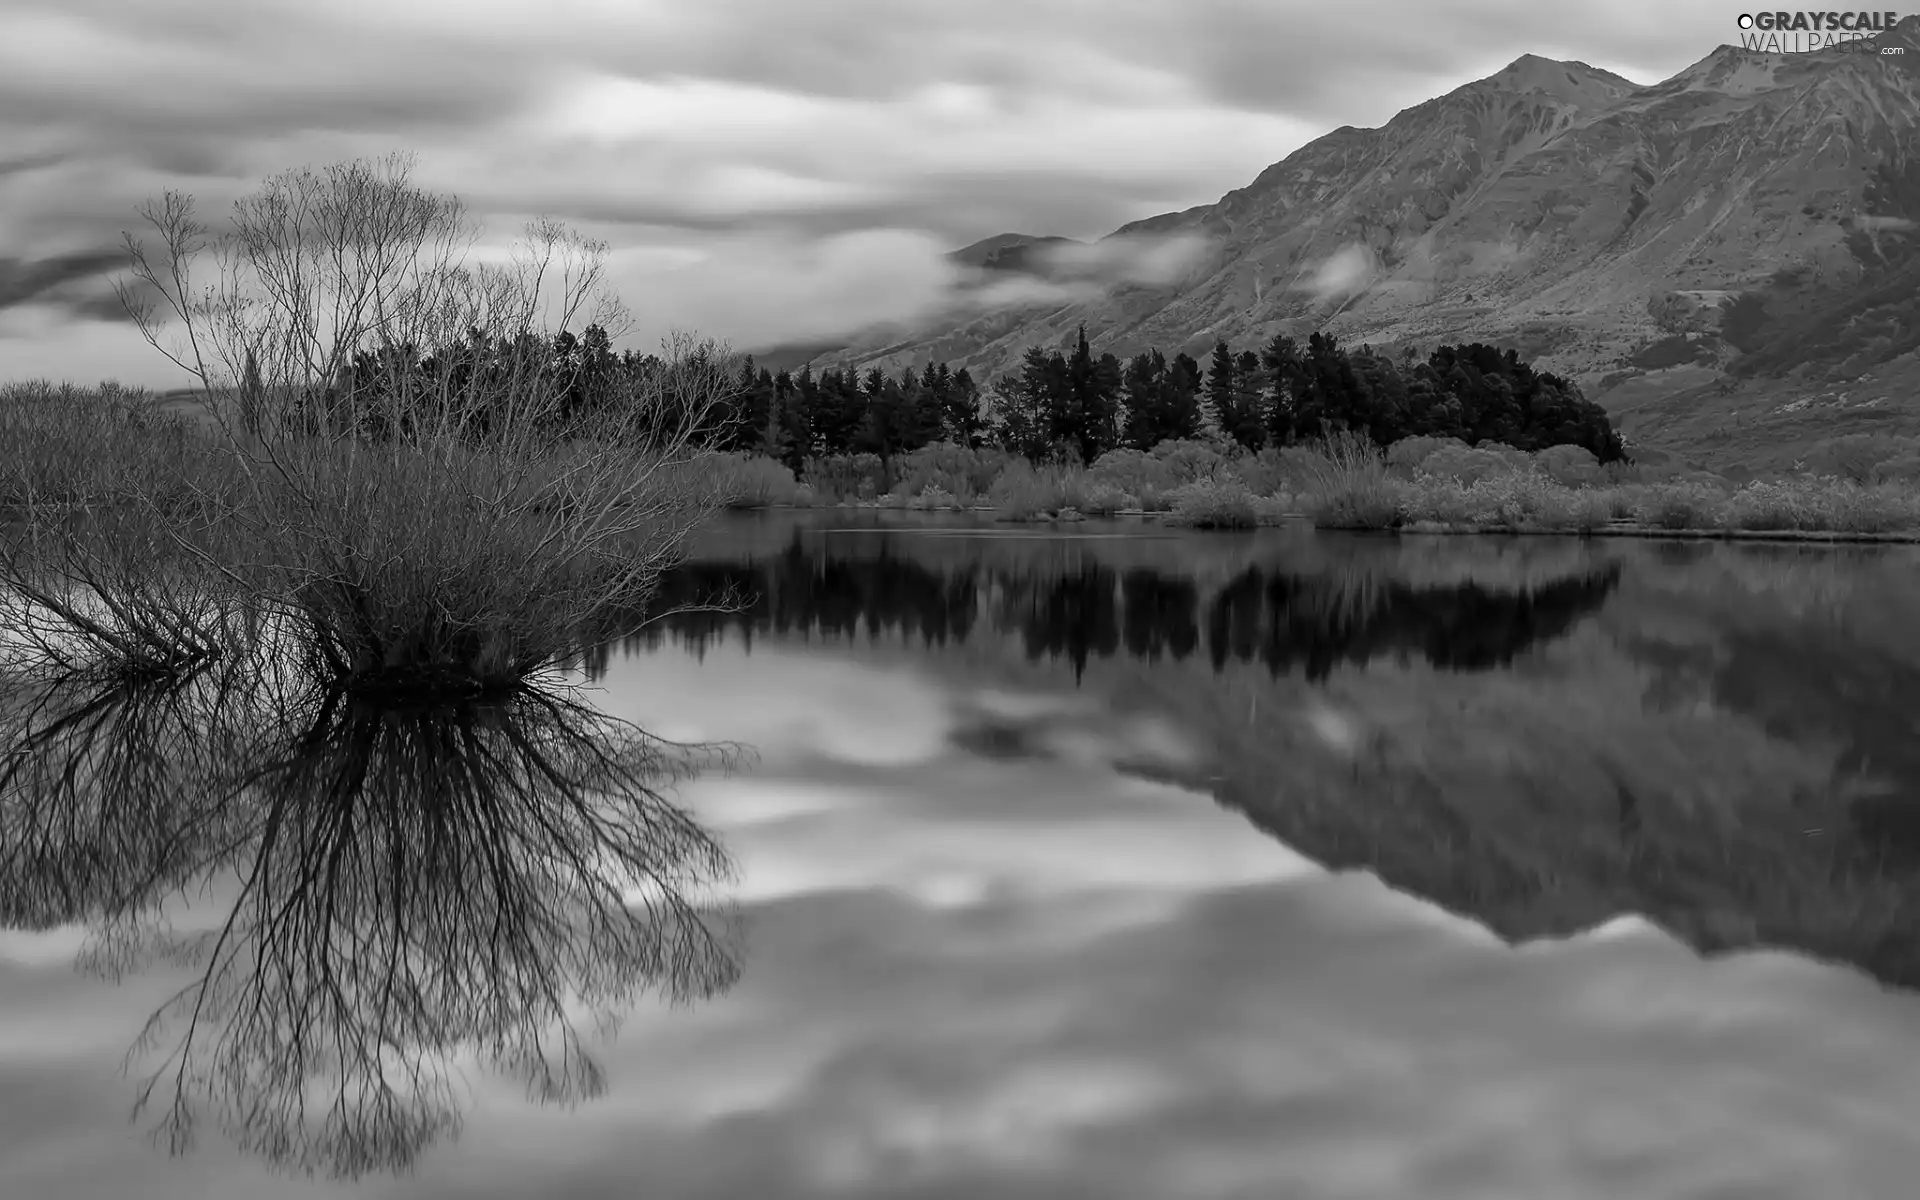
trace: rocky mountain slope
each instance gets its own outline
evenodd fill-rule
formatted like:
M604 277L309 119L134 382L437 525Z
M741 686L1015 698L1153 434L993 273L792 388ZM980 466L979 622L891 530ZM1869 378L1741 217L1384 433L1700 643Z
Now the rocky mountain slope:
M1808 53L1773 54L1724 45L1667 81L1644 87L1586 64L1524 56L1495 74L1404 111L1379 129L1340 128L1308 144L1215 203L1130 224L1108 239L1196 234L1205 248L1183 276L1167 284L1137 283L946 319L937 326L868 337L815 361L896 367L938 358L993 374L1014 365L1028 346L1061 344L1083 323L1098 347L1126 355L1151 346L1202 350L1221 337L1243 347L1282 333L1328 329L1346 340L1422 344L1469 338L1504 342L1583 382L1591 395L1635 380L1643 392L1677 367L1750 381L1791 374L1843 381L1908 354L1920 341L1920 17L1909 17L1874 43ZM1041 239L1009 234L960 251L962 262L1047 274Z

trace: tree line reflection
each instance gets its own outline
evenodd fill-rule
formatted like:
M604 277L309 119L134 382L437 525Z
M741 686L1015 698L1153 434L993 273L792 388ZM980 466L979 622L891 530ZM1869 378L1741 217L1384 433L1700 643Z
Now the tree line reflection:
M109 978L153 968L187 976L140 1030L128 1059L139 1110L157 1141L179 1152L206 1122L281 1167L340 1177L405 1168L423 1148L459 1129L467 1062L515 1077L535 1100L566 1102L596 1095L605 1086L587 1035L614 1022L643 991L686 1002L726 989L739 971L734 919L709 890L731 870L721 845L663 793L676 778L733 761L733 747L671 744L601 713L550 679L448 703L352 694L297 665L299 657L265 652L156 680L84 673L9 682L0 760L0 922L27 931L85 924L81 966ZM211 906L170 902L211 895Z
M656 599L657 617L624 644L641 650L672 641L699 652L723 637L737 637L750 649L755 638L898 636L932 645L961 644L981 629L1018 634L1030 659L1069 661L1078 678L1091 660L1127 656L1148 661L1204 658L1217 672L1231 662L1259 662L1275 674L1297 672L1321 681L1343 664L1359 665L1383 656L1418 657L1442 669L1483 670L1508 664L1532 646L1563 636L1583 617L1597 611L1618 584L1621 568L1612 561L1531 587L1503 588L1471 582L1419 586L1367 568L1295 573L1280 567L1248 566L1215 586L1149 567L1117 568L1085 560L1050 571L980 563L928 565L885 545L871 554L836 553L797 537L787 549L768 558L689 562L664 574ZM612 647L604 643L585 654L585 670L595 679L607 669Z

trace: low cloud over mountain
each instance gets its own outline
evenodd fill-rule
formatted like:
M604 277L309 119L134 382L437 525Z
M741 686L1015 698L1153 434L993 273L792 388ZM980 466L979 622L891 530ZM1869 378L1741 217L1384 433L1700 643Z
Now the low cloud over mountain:
M1732 34L1730 20L1635 0L1534 15L1475 0L1353 12L1230 0L1106 5L1096 13L1064 0L993 0L967 5L846 0L798 6L767 0L716 0L696 6L592 0L432 0L400 6L355 0L319 6L282 0L14 0L0 55L0 250L11 282L0 300L0 375L102 373L159 381L162 362L113 311L107 276L123 230L138 229L137 206L171 187L191 193L216 225L232 200L280 169L402 149L418 152L421 183L463 196L499 240L532 214L549 213L615 245L614 278L643 320L637 341L686 325L752 345L944 309L957 282L946 251L1001 230L1040 230L1087 241L1147 214L1201 205L1339 121L1374 121L1525 51L1578 54L1646 79L1666 74ZM64 278L76 261L101 262L98 273ZM1064 269L1086 283L1107 266ZM57 288L22 284L62 274Z

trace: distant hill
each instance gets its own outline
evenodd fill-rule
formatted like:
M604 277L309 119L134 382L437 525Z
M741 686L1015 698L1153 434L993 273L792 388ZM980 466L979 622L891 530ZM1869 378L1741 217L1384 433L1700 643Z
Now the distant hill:
M1061 237L1005 233L985 239L948 254L949 260L968 266L990 271L1015 271L1037 274L1045 274L1045 265L1040 251L1053 247L1086 245L1073 239Z
M849 345L847 337L800 343L786 343L750 351L756 365L777 373L783 371L797 371L808 362L847 349Z
M1341 128L1311 142L1217 202L1125 225L1108 239L1181 234L1203 237L1207 253L1172 283L1110 287L1096 297L953 315L823 352L816 364L918 365L936 357L992 376L1011 367L1029 346L1064 346L1082 324L1098 348L1128 355L1150 347L1201 352L1222 338L1240 347L1324 327L1348 341L1428 347L1446 340L1501 343L1575 380L1649 438L1670 438L1681 455L1712 454L1721 415L1798 430L1796 401L1842 391L1870 374L1891 393L1920 341L1920 17L1909 17L1874 43L1812 53L1772 54L1724 45L1668 80L1646 87L1586 64L1524 55L1499 72L1402 112L1378 129ZM979 267L1023 269L1052 239L1008 233L956 251L956 258ZM1913 392L1861 411L1895 423L1920 410Z
M1629 453L1640 447L1664 448L1686 462L1715 470L1772 473L1793 469L1813 442L1857 433L1920 436L1920 355L1906 354L1845 382L1786 377L1742 378L1699 367L1676 368L1627 382L1598 396L1629 443Z

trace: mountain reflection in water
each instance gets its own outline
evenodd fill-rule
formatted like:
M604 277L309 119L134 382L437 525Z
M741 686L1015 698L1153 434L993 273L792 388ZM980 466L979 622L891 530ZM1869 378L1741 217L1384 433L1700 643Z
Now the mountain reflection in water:
M81 967L105 977L187 965L189 980L138 1030L129 1064L139 1110L159 1143L183 1151L208 1116L243 1148L281 1166L337 1177L400 1169L461 1124L461 1065L473 1062L519 1077L535 1100L567 1102L598 1094L605 1085L581 1027L612 1022L645 989L686 1001L726 989L738 972L733 930L724 910L700 894L730 869L719 844L660 790L729 756L728 748L673 745L600 713L551 680L460 703L409 706L348 694L264 651L171 681L64 675L17 689L7 709L0 791L0 923L26 930L85 924Z
M1576 539L1166 535L1001 534L964 523L853 514L739 526L664 580L658 619L625 645L642 654L673 641L699 653L722 641L865 640L912 647L947 671L990 667L1004 679L1061 668L1112 711L1170 715L1207 748L1204 768L1136 762L1133 771L1204 790L1298 852L1331 869L1361 869L1513 939L1568 935L1623 914L1643 914L1705 952L1782 945L1856 963L1887 982L1920 986L1920 904L1907 897L1920 875L1920 749L1907 715L1920 699L1920 665L1887 647L1905 622L1876 608L1871 630L1776 608L1781 596L1828 606L1881 601L1920 580L1911 555L1839 549L1609 543ZM1037 737L1019 721L980 717L955 737L970 752L1004 760L1030 754ZM612 649L601 645L583 664L590 677L609 671ZM1719 607L1695 617L1706 587ZM1675 639L1672 624L1701 626Z
M8 681L0 831L0 1195L326 1198L332 1184L268 1175L214 1148L170 1162L115 1129L126 1100L150 1086L140 1125L177 1146L198 1119L267 1164L362 1179L350 1194L392 1196L1151 1196L1901 1196L1912 1165L1911 997L1799 954L1690 954L1773 945L1857 965L1882 982L1920 984L1920 866L1902 838L1920 775L1913 555L1543 539L1171 534L1135 524L1016 532L947 518L817 512L720 521L666 581L647 628L622 642L582 632L582 660L504 694L433 706L334 691L287 653L217 664L175 684L77 677ZM64 970L80 927L88 970L144 975L107 989ZM627 1013L621 1040L588 1056L586 1032ZM524 1105L594 1093L606 1099L565 1113ZM137 1034L130 1084L110 1073ZM644 991L703 1005L634 1005ZM722 778L744 749L758 769Z

